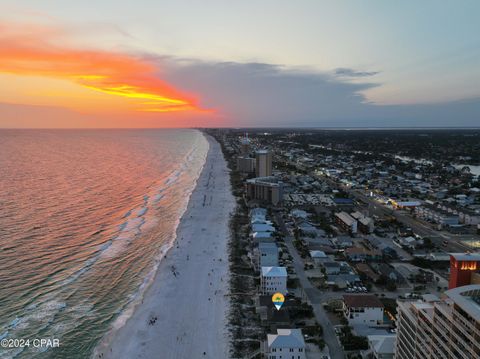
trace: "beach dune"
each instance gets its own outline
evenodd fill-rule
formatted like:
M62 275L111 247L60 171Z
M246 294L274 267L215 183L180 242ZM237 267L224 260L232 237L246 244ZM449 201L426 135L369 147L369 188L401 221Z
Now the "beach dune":
M94 353L94 357L117 359L122 358L228 358L228 334L227 325L228 303L228 265L227 244L230 236L229 220L235 204L231 191L228 170L219 144L207 135L210 146L204 167L189 201L188 207L178 227L176 243L161 262L153 282L144 295L142 302L135 309L132 315L123 326L102 340Z

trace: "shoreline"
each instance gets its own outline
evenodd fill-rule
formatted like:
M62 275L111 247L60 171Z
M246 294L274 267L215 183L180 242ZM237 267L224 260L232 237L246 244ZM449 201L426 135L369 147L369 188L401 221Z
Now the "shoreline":
M227 358L229 351L228 313L229 307L228 289L229 280L228 242L230 235L229 220L236 203L231 191L229 171L219 144L213 137L203 133L209 145L205 162L189 199L187 207L180 220L176 232L176 238L160 262L153 279L140 301L131 307L132 315L117 329L112 327L99 342L93 352L91 358L152 358L156 357L181 358L201 357L214 358Z

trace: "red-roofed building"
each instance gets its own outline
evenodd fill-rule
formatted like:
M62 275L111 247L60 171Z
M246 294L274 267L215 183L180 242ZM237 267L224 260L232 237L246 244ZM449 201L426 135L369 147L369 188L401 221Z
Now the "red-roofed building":
M368 294L361 294L357 295L343 295L344 308L344 313L350 325L359 324L363 324L373 326L381 325L383 323L384 307L383 303L374 295Z

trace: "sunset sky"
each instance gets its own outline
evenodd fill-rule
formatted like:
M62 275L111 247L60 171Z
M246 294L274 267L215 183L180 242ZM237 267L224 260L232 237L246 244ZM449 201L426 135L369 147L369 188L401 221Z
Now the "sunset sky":
M365 127L393 127L478 126L480 122L480 2L474 0L456 1L390 1L253 0L233 1L211 0L148 0L126 1L101 0L94 2L50 0L1 0L0 5L0 127L143 127L250 126Z

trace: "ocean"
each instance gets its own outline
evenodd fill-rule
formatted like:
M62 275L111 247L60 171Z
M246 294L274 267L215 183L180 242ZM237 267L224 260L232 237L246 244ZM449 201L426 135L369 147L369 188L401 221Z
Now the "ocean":
M100 338L112 328L121 326L152 279L159 262L174 240L176 228L203 166L208 149L208 143L203 134L195 130L0 130L0 338L3 344L23 347L15 348L0 348L0 358L89 358ZM57 339L60 345L55 348L40 344L35 339Z

